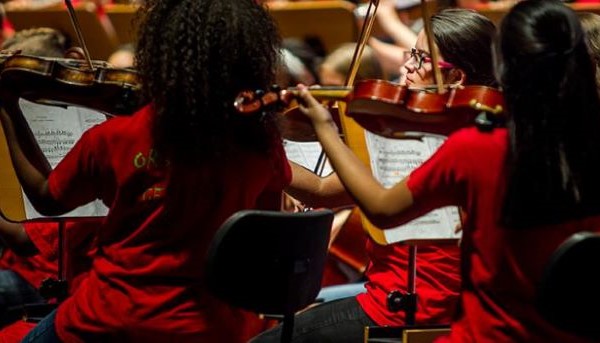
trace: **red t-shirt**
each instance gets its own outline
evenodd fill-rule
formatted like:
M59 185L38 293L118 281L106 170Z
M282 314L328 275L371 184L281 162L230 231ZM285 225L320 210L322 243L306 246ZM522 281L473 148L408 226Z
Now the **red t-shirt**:
M35 328L36 323L32 323L19 320L4 327L0 331L0 343L20 343L23 339L29 332Z
M112 342L116 341L173 342L233 342L245 340L238 329L248 313L231 308L210 295L205 288L203 273L205 254L215 232L226 218L238 210L255 207L262 196L279 194L291 180L291 172L281 142L274 142L271 155L247 154L188 170L176 180L187 189L179 195L177 208L166 208L166 190L170 169L159 164L152 146L151 133L152 107L145 107L133 116L113 118L87 131L49 177L49 189L54 198L69 209L100 197L111 208L97 238L98 250L89 276L71 297L59 306L55 327L59 336L65 342Z
M23 225L26 232L32 242L39 250L39 254L25 257L17 255L11 249L6 249L0 261L0 268L5 269L9 269L18 274L31 285L36 288L39 287L44 279L52 277L57 278L57 243L58 225L54 222L25 222Z
M32 286L38 288L46 278L58 278L58 232L59 224L55 221L41 221L34 220L23 222L24 230L33 244L40 252L31 256L19 256L11 250L6 250L0 260L0 268L9 269L18 274ZM65 247L64 253L68 285L71 291L77 287L82 277L84 277L91 265L89 254L93 252L93 236L95 231L101 223L102 218L87 218L83 219L65 219Z
M460 306L462 310L452 325L451 342L503 343L514 342L542 343L549 342L587 342L577 337L556 329L541 318L534 306L535 286L551 253L571 234L580 230L597 231L600 226L600 217L558 225L525 230L508 230L497 225L503 200L502 191L504 187L503 165L507 148L507 130L496 129L489 133L481 132L474 127L460 131L449 137L436 153L409 176L408 186L413 195L414 205L407 217L426 212L433 208L449 205L460 205L466 210L467 216L463 229L461 262L463 270L463 281Z

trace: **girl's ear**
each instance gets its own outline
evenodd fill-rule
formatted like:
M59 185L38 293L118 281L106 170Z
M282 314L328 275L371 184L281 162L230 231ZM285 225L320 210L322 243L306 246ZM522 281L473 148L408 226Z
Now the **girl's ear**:
M454 68L449 71L447 81L448 84L452 84L463 85L466 81L466 75L463 70L456 68Z

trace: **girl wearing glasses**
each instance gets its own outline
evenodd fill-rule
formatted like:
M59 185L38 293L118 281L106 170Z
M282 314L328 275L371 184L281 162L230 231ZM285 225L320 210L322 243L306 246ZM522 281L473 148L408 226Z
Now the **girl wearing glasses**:
M400 244L380 245L369 239L366 248L371 261L365 273L367 281L364 292L355 296L325 303L310 309L295 317L293 342L357 342L363 340L365 326L398 326L406 324L404 311L387 307L388 296L398 294L393 291L405 292L408 278L407 266L409 259L408 246ZM463 81L481 82L488 79L487 85L493 83L491 44L494 33L494 25L486 18L474 12L466 10L445 10L434 16L432 22L435 41L446 63L452 63L456 68L446 71L448 76L459 75ZM416 324L435 324L450 323L454 310L460 284L458 247L449 245L431 245L420 247L417 257L417 278L416 287L418 295L416 317ZM292 196L314 207L329 206L325 203L313 204L309 194L298 189L299 180L305 179L293 164L293 177L291 186L286 189ZM281 329L278 327L255 338L254 342L275 342L280 340ZM424 59L419 72L420 82L432 84L430 65ZM322 185L339 182L335 173L321 180ZM424 45L418 43L416 47L424 51L428 51ZM417 81L416 73L410 77ZM461 59L469 58L474 60L458 60L459 55ZM313 187L320 190L327 187ZM369 172L367 178L373 178Z
M508 111L507 127L484 132L474 128L466 128L451 135L432 157L391 189L384 189L340 139L329 113L307 91L302 91L303 111L312 121L318 137L339 177L372 222L382 227L397 226L440 206L461 205L468 215L464 224L461 251L462 276L461 309L454 320L449 341L454 342L532 342L592 342L553 326L541 317L535 306L536 287L553 250L570 235L581 230L600 231L600 203L597 198L600 191L600 139L596 133L600 124L600 103L596 89L593 66L586 48L585 37L576 14L557 0L531 0L517 3L504 19L499 38L497 60L499 81L503 89ZM454 64L445 53L443 42L438 39L437 43L444 60Z

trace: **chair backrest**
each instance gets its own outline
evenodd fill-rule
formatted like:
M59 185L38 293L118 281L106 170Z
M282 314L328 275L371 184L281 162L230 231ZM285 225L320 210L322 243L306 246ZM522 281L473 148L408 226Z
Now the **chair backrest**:
M321 287L321 282L328 246L333 214L331 210L322 210L298 213L254 210L244 210L234 214L223 224L214 237L207 255L206 278L210 290L218 297L232 305L259 313L289 315L313 303Z
M584 337L600 340L600 281L597 273L600 268L600 234L589 232L579 232L571 236L555 250L548 263L539 286L537 304L539 311L549 322L562 329Z

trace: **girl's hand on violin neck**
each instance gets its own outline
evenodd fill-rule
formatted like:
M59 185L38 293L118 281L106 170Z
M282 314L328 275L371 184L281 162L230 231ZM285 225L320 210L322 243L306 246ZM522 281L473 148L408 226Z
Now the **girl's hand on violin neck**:
M321 127L331 127L337 131L336 125L329 111L320 103L315 99L309 91L307 86L300 84L298 86L298 99L299 108L303 114L307 116L312 122L313 126L317 129Z

